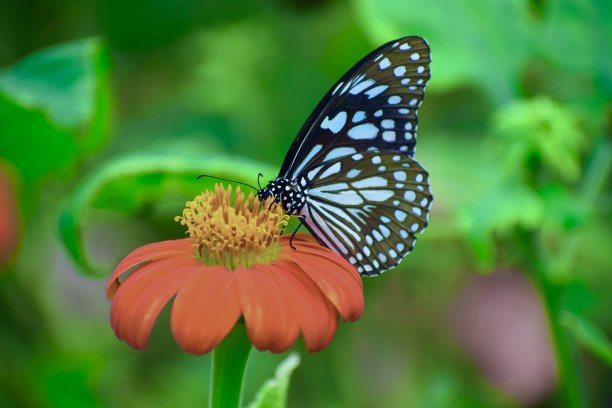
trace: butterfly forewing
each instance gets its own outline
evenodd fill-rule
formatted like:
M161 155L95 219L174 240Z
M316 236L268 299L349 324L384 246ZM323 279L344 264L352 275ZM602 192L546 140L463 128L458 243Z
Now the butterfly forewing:
M423 98L425 87L430 77L430 52L427 44L421 37L406 37L382 46L368 55L344 75L324 97L299 133L290 150L281 169L280 176L290 179L295 179L307 168L312 167L330 156L330 151L335 150L334 158L341 154L364 151L374 147L380 150L398 151L413 156L416 142L417 112Z
M355 265L362 275L375 275L395 266L413 248L416 234L425 229L432 198L429 188L427 172L411 157L397 152L379 151L366 151L330 160L303 173L298 180L300 184L309 186L306 204L300 212L305 218L305 224L316 237L327 246L334 249Z

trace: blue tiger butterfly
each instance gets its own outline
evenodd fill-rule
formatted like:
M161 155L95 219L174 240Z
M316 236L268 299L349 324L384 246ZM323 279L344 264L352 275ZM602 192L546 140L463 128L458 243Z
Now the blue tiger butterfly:
M257 192L259 199L264 201L272 195L287 214L299 215L303 223L319 242L340 254L356 267L360 275L377 275L397 265L413 248L417 235L428 225L428 215L432 199L426 170L413 158L416 143L417 115L430 74L430 50L426 40L416 36L409 36L387 43L370 53L344 74L319 103L302 128L290 148L278 176Z

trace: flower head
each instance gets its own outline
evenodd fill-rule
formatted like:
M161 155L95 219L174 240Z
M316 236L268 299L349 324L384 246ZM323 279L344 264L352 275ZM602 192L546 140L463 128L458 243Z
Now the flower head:
M171 315L171 326L175 339L184 351L195 354L207 353L219 343L242 317L251 341L256 348L276 352L288 350L301 332L309 352L320 350L330 342L336 330L339 314L345 321L358 319L363 311L362 283L359 274L343 257L317 243L315 239L306 234L296 234L291 248L288 237L280 235L288 218L272 200L261 204L252 193L246 198L237 188L232 206L232 189L215 186L215 192L204 192L189 203L178 221L187 227L190 238L152 243L134 250L116 268L107 285L107 295L111 301L111 324L118 337L137 349L145 349L153 325L164 305L174 298ZM131 270L131 274L121 281L121 277Z

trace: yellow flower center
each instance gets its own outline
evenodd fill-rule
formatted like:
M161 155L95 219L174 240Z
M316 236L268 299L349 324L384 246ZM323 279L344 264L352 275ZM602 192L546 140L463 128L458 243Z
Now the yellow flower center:
M178 216L174 219L187 227L187 232L194 241L195 256L206 265L224 265L232 270L241 265L248 267L254 264L268 262L274 259L280 250L279 239L281 232L287 224L289 217L283 213L281 206L276 204L273 197L262 203L252 192L245 200L243 192L237 187L233 198L232 187L228 186L227 190L221 185L215 185L214 192L208 191L202 193L187 203L182 216Z

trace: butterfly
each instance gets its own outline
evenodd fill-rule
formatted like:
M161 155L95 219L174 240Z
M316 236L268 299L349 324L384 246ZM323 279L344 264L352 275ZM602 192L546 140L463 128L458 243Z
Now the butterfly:
M432 199L426 170L413 158L416 143L417 115L430 74L430 50L426 40L411 35L383 45L366 56L340 78L322 99L301 129L289 150L278 176L257 192L262 202L272 196L288 215L298 215L305 226L319 242L340 254L356 267L360 275L377 275L395 266L413 249L416 237L428 224L428 215Z

